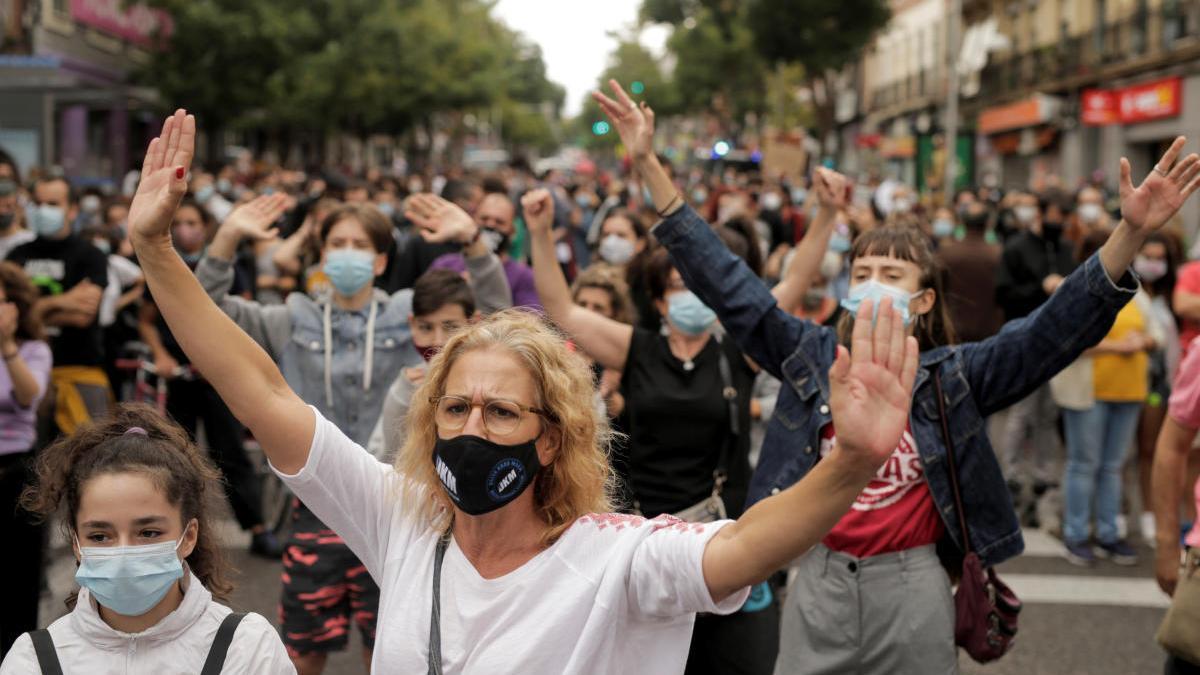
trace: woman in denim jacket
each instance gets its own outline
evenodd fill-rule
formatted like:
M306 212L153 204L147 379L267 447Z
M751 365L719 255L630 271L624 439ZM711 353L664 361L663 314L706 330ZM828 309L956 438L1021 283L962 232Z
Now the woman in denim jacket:
M954 346L942 321L942 296L928 247L919 236L886 227L857 241L851 256L851 301L890 298L911 317L910 328L922 343L909 427L894 455L825 540L797 562L800 569L785 608L777 673L942 673L958 671L953 633L954 613L949 580L939 563L934 547L945 540L963 551L946 465L934 380L941 380L972 546L986 565L995 565L1022 552L1023 542L1004 480L986 435L984 420L1044 383L1107 333L1116 315L1138 288L1134 276L1126 271L1146 237L1166 223L1199 184L1200 158L1194 154L1175 164L1185 142L1179 138L1139 188L1132 186L1128 161L1121 164L1122 222L1104 247L1064 280L1044 306L983 342ZM750 491L749 503L770 497L807 475L835 437L829 414L829 373L842 332L801 321L780 310L765 284L721 244L709 225L685 204L652 152L653 113L644 103L638 106L612 81L616 99L594 94L632 153L635 167L648 183L658 211L666 216L653 233L669 250L688 287L716 312L727 331L757 364L784 382Z

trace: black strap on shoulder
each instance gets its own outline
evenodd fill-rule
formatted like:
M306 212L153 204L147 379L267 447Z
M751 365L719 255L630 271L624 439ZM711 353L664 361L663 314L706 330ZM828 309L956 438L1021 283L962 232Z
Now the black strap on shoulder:
M440 538L436 548L433 575L433 588L430 631L427 659L428 675L442 675L440 620L440 590L441 572L445 553L448 547L451 535L447 533Z
M219 675L223 668L229 648L232 642L237 627L248 613L242 612L235 612L226 616L219 627L200 675Z
M955 452L948 426L946 407L947 400L943 392L939 372L935 369L934 374L935 391L938 401L938 407L943 437L947 452L947 467L960 526L960 535L962 539L962 550L964 554L972 551L958 476Z
M722 382L722 396L727 403L730 422L730 434L722 444L718 460L718 464L714 473L714 496L720 496L729 471L733 447L738 441L740 430L738 392L734 385L731 365L720 333L713 333L718 349L718 365Z
M29 632L42 675L63 675L63 673L52 637L46 628Z

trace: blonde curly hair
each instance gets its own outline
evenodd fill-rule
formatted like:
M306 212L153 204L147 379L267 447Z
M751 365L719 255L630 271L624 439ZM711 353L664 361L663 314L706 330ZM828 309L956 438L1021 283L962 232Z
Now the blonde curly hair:
M405 510L428 520L437 531L450 531L455 511L438 478L432 456L437 436L433 398L443 396L450 371L463 355L472 351L500 348L508 351L525 367L534 381L536 396L533 406L546 411L544 422L556 430L559 440L556 457L538 473L533 486L535 507L545 523L542 544L551 545L579 516L612 511L615 480L608 454L612 434L607 421L594 404L595 391L590 370L579 355L569 351L562 336L532 312L508 309L459 331L431 361L426 378L414 394L405 424L409 432L395 460L395 470L411 482L403 497Z

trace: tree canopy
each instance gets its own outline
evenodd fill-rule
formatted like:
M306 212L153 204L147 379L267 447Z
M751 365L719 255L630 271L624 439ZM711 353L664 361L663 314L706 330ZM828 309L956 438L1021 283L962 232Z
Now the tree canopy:
M540 49L491 15L491 3L483 0L311 0L300 4L287 0L153 0L172 13L176 27L165 51L149 62L140 79L157 87L167 102L194 110L209 126L266 129L401 133L445 113L496 107L514 130L521 130L522 142L543 142L548 132L547 109L556 116L562 105L563 90L547 79Z

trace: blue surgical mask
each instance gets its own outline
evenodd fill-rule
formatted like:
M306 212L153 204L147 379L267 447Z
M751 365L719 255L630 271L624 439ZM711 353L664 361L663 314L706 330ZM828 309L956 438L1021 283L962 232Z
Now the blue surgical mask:
M29 210L30 228L37 236L52 237L63 230L65 219L65 210L60 207L48 204L34 206Z
M183 566L176 552L183 539L177 541L137 546L105 547L79 547L81 561L75 577L80 586L87 588L99 604L123 616L141 616L158 604L168 592L171 586L183 576Z
M207 202L215 193L216 189L212 184L203 186L195 192L195 199L198 203L203 204Z
M331 251L326 254L326 259L323 270L338 293L344 296L353 296L374 279L374 265L375 255L365 251L345 248Z
M389 219L391 219L395 212L395 208L393 204L387 202L376 204L379 211Z
M871 300L873 304L873 321L877 319L881 301L885 298L891 297L893 308L900 312L905 326L909 325L911 318L908 309L910 300L923 295L925 291L921 290L911 294L905 290L870 279L853 286L849 292L849 297L841 301L841 306L853 315L857 315L859 307L864 300Z
M953 234L955 227L953 221L948 219L940 218L934 221L932 227L933 235L938 238L944 238Z
M835 231L830 238L828 247L830 251L838 253L845 253L851 250L852 243L850 238L845 235Z
M671 324L686 334L693 336L700 335L716 321L717 317L714 311L708 307L691 291L676 292L668 298L668 318Z
M216 189L223 194L231 194L233 187L233 183L228 179L222 178L217 180L216 185Z

